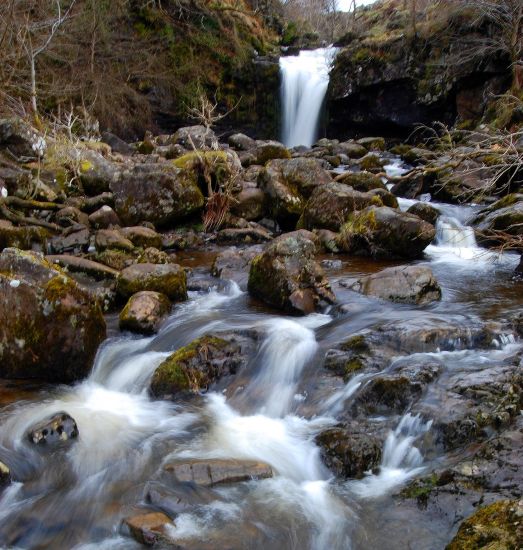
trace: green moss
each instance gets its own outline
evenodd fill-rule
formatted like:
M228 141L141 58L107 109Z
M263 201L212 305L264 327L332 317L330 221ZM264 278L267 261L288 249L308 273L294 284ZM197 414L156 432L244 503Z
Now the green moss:
M430 495L438 483L438 477L434 472L430 477L420 480L416 480L404 489L401 494L404 498L415 499L421 504L426 504Z
M353 375L356 372L362 369L364 366L362 359L358 357L354 357L348 361L345 365L344 370L344 378L346 379Z
M347 340L341 345L341 349L345 351L351 351L359 353L369 353L370 349L367 343L364 335L355 335Z
M224 163L228 162L227 152L223 151L209 151L199 150L197 151L193 151L181 156L176 159L172 160L172 164L178 168L189 169L199 165L202 161L211 164L209 165Z

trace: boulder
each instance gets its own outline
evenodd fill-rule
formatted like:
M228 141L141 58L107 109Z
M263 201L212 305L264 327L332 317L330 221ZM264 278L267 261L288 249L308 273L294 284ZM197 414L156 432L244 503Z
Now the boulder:
M387 190L387 188L380 177L370 172L364 171L358 172L347 172L337 177L335 181L352 187L354 190L362 192L367 192L373 189L380 189Z
M381 460L383 442L375 436L361 433L353 433L342 427L334 427L321 432L316 438L316 443L321 447L323 460L329 469L338 476L346 478L361 478L368 471L378 467Z
M273 306L289 313L302 315L320 310L325 303L335 303L335 297L321 267L315 260L314 256L316 252L315 236L309 232L302 230L282 235L269 244L259 256L255 257L251 264L248 283L248 289L250 294Z
M60 266L66 269L70 272L84 273L96 279L115 279L118 275L118 271L100 263L77 256L67 255L47 255L45 259L52 263Z
M135 248L132 242L123 235L119 230L113 229L101 229L96 232L95 237L95 246L97 251L100 252L107 249L112 249L132 252Z
M78 438L79 432L76 422L70 415L62 411L42 420L28 430L27 437L30 442L35 445L49 447L55 447Z
M263 243L272 240L272 234L259 225L258 227L236 228L220 230L217 234L217 242L222 243L247 243L245 244Z
M151 546L166 538L168 532L166 528L167 525L172 526L174 525L170 518L162 512L149 512L128 517L124 521L124 525L128 528L131 535L137 542L144 545Z
M126 238L131 241L134 246L144 248L153 248L162 249L162 236L150 228L142 226L136 226L134 227L125 227L120 229L120 233Z
M127 267L121 271L117 281L117 289L119 294L124 297L130 297L131 295L141 291L152 291L162 293L175 302L183 301L187 299L186 281L186 274L183 268L177 264L163 264L141 263Z
M110 146L112 151L124 155L131 155L135 152L134 148L122 139L116 135L108 131L104 131L101 135L102 142Z
M27 157L31 158L38 157L43 157L47 146L44 137L36 130L20 118L10 118L8 119L0 119L0 148L8 149L15 157Z
M343 142L334 147L334 151L346 155L350 159L357 159L361 158L366 155L368 151L366 147L357 143L348 141L350 142Z
M62 254L67 253L78 254L83 252L87 252L90 242L90 234L89 230L86 226L79 224L70 227L63 231L61 235L56 236L51 239L49 245L50 251L56 254Z
M256 140L253 139L246 135L241 133L231 135L228 139L228 142L230 146L237 150L244 151L248 151L254 149L256 146Z
M89 219L88 215L76 208L72 206L67 206L58 211L55 215L55 219L58 224L64 227L70 226L76 224L81 224L85 226L89 226Z
M487 244L497 244L496 231L501 231L515 236L519 235L523 235L523 194L511 194L506 196L480 212L472 222L477 234L478 240Z
M214 277L218 277L222 279L233 280L245 289L247 282L250 265L253 259L261 253L262 249L258 246L254 246L245 249L231 248L224 250L217 255L211 267L211 273Z
M179 144L188 150L209 148L218 143L217 137L213 130L202 125L197 125L193 126L179 128L172 136L170 140L172 144Z
M383 203L380 198L367 193L356 191L351 187L342 183L335 182L331 182L316 188L313 192L311 197L305 206L299 225L307 229L329 229L338 232L351 213L357 210L361 210L371 205L376 205L381 206Z
M111 184L120 177L121 167L120 165L107 159L97 151L87 149L71 148L69 153L78 168L79 179L86 194L90 196L94 196L109 191Z
M293 227L303 210L306 200L317 186L322 186L332 181L330 174L324 169L321 162L316 159L304 158L295 158L286 160L272 160L266 165L265 170L260 173L259 182L260 188L264 190L270 200L269 204L272 216L284 227Z
M0 219L0 251L6 248L14 247L24 250L40 249L45 251L48 235L48 231L43 228L34 226L27 226L19 227L15 226L9 221Z
M278 159L290 159L291 157L290 151L280 142L268 140L270 141L256 141L256 147L253 152L256 161L252 164L265 165L269 160Z
M367 255L375 257L400 258L416 258L420 256L425 248L431 243L435 236L435 227L414 215L409 214L384 206L380 207L370 206L364 210L351 214L346 222L341 228L338 240L338 245L343 251L359 255Z
M425 304L441 299L441 289L429 267L414 265L387 268L377 273L359 279L351 288L352 289L363 294L394 302L416 304Z
M245 460L223 459L192 459L188 461L172 462L164 466L164 470L174 476L178 482L191 482L201 486L208 487L219 485L243 482L253 480L265 479L273 477L272 468L268 464L261 462Z
M245 338L234 335L225 335L221 338L220 334L203 336L176 351L158 366L154 374L150 386L151 394L156 397L171 397L179 394L186 395L193 395L206 390L215 382L225 376L235 374L240 367L244 365L246 361L242 349L247 347Z
M120 250L110 249L106 249L102 251L91 255L92 259L96 262L104 265L118 272L128 267L134 263L136 259L134 255L131 253Z
M98 347L106 335L105 321L99 304L74 281L42 257L35 254L14 249L5 249L0 256L0 287L2 298L0 302L0 317L2 321L0 328L0 376L6 378L42 379L52 382L72 382L86 376L89 372Z
M253 187L244 187L241 192L234 196L234 200L231 206L231 212L235 215L245 219L248 221L256 221L261 219L266 215L268 206L267 195L263 190Z
M123 173L119 179L112 183L111 188L114 194L116 212L124 225L135 225L146 220L158 226L163 226L178 222L201 210L204 204L204 197L197 185L195 172L191 170L180 169L168 164L146 164L137 166Z
M169 299L163 294L151 291L141 291L131 296L124 308L121 312L119 318L119 323L120 329L145 334L153 334L157 332L159 327L169 313L171 306Z
M407 209L407 213L412 214L417 216L423 220L435 226L438 218L441 214L439 210L426 202L417 202Z
M97 229L107 229L113 226L120 226L121 222L118 216L114 210L109 205L105 205L89 215L88 219L91 226Z
M157 249L153 247L147 247L137 258L137 263L144 263L161 264L176 263L176 255L173 253L168 253Z
M382 137L365 137L357 140L357 144L365 147L369 151L385 151L385 139Z

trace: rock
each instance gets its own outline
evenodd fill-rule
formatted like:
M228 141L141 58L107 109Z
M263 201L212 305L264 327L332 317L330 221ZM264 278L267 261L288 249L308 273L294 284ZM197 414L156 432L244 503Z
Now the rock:
M175 302L183 301L187 299L186 281L186 274L182 267L177 264L161 264L141 263L127 267L121 271L117 281L117 289L120 295L124 297L128 297L140 291L153 291L165 294L170 299Z
M314 257L316 250L315 238L313 234L303 230L282 235L276 239L265 248L263 252L252 261L249 274L248 287L250 294L277 308L293 314L307 314L321 309L323 303L335 303L335 297L320 265L315 261Z
M135 166L132 170L124 172L118 180L112 183L111 188L114 193L115 201L115 209L121 221L126 225L135 225L147 220L158 226L163 226L181 221L190 215L201 210L204 204L204 197L196 183L196 174L192 171L169 166L149 164Z
M11 118L9 119L0 119L0 148L8 149L15 157L20 157L39 158L44 156L47 146L45 139L39 132L30 126L20 118Z
M39 422L34 426L30 428L27 434L27 438L32 444L55 447L65 442L69 442L77 438L79 434L78 428L74 419L68 413L61 411Z
M366 155L368 151L366 147L357 143L353 142L342 142L333 149L338 153L346 155L350 159L357 159L361 158Z
M120 329L145 334L153 334L157 332L159 327L169 313L171 306L169 299L163 294L157 292L147 291L141 291L131 296L119 317L119 323Z
M168 253L159 250L153 247L149 247L144 250L137 258L137 263L167 264L172 263L176 263L176 255L173 253Z
M231 212L235 215L243 218L249 221L256 221L261 219L267 214L267 195L261 189L255 188L244 188L240 193L234 196L234 201L231 207Z
M87 252L90 242L90 234L88 228L80 224L78 224L64 230L61 235L53 237L50 242L50 251L56 254L62 254L67 253L78 254L83 252Z
M243 151L248 151L254 149L256 146L256 140L253 139L246 135L241 133L231 135L228 139L228 142L230 146L238 150Z
M369 151L385 151L385 142L384 138L380 137L366 137L357 140L357 144L365 147Z
M507 550L520 548L523 540L523 500L501 500L483 507L478 510L461 524L456 535L450 543L446 546L446 550Z
M194 510L196 506L208 505L213 502L218 502L222 500L220 495L216 490L191 483L172 483L172 474L164 469L162 479L166 481L164 485L157 482L148 482L145 497L146 502L154 507L166 513L171 517L175 517L183 513L190 512Z
M0 490L11 482L11 472L9 467L1 461L0 462Z
M337 177L335 181L352 187L354 190L362 192L367 192L374 189L382 189L387 191L387 188L380 177L370 172L364 171L358 172L347 172Z
M302 158L296 158L287 160L272 160L266 166L265 170L260 173L259 184L268 196L271 214L282 226L292 227L301 214L305 205L306 200L317 186L322 186L332 181L330 174L323 168L321 162L316 159Z
M124 155L133 155L134 151L133 147L123 140L114 134L110 132L104 131L101 135L102 142L106 143L110 146L112 151Z
M151 394L156 397L171 397L178 394L193 395L206 390L216 381L225 376L235 374L240 367L244 365L246 361L242 349L248 347L244 338L235 335L222 337L211 335L206 335L195 340L175 352L159 365L154 374L150 386Z
M70 382L83 378L89 373L96 351L106 335L105 321L99 305L70 278L42 257L15 249L5 249L0 256L0 286L2 298L0 302L0 317L3 321L0 327L0 376L6 378L33 378L54 382Z
M254 246L245 249L229 248L219 253L214 260L211 270L212 276L228 280L232 280L239 284L242 289L246 288L251 261L263 250L258 246Z
M124 236L120 230L110 229L101 229L96 232L95 237L95 247L98 252L108 249L122 250L123 251L132 252L135 248L132 242Z
M359 279L351 288L352 289L363 294L395 302L417 304L425 304L441 299L441 289L430 268L416 265L417 266L404 266L387 268L377 273Z
M42 251L46 249L48 233L44 228L33 226L16 227L9 221L0 219L0 250L11 247L26 250L41 249Z
M440 211L436 208L425 202L415 202L406 212L417 216L423 220L435 226L438 218L440 215Z
M523 194L510 194L480 212L472 222L477 233L478 240L486 244L497 244L498 239L493 232L500 231L516 236L523 235Z
M220 230L217 234L217 242L222 243L244 243L248 244L268 242L268 241L272 240L272 236L268 231L261 227L248 227L250 228L238 229L226 229Z
M114 226L120 226L121 222L118 216L114 210L108 205L105 205L100 208L91 214L88 218L90 224L96 229L107 229Z
M92 197L68 197L66 200L66 204L73 206L89 214L105 206L114 206L114 194L111 192L105 192Z
M106 249L91 256L98 263L103 264L116 271L120 271L136 262L133 254L120 250L110 249Z
M71 272L75 272L84 273L93 277L96 279L115 279L118 275L118 271L107 266L81 257L69 255L48 255L45 259L53 264L56 264L66 269Z
M371 172L382 172L384 171L383 167L385 163L379 156L372 153L368 153L367 155L359 160L360 169Z
M244 460L221 459L193 459L189 461L169 463L163 469L173 475L180 482L191 482L205 487L242 482L253 480L272 478L273 476L272 468L267 463Z
M338 240L338 246L343 250L358 255L369 255L374 257L403 258L416 258L420 256L425 248L431 243L435 236L435 227L417 217L385 206L381 207L370 206L364 210L351 214L346 223L342 226Z
M201 125L196 125L194 126L179 128L171 138L172 143L181 145L188 150L209 148L219 142L215 134L212 130Z
M128 528L132 537L139 543L144 545L151 546L165 538L167 533L166 526L168 525L173 526L173 523L169 517L163 513L159 512L151 512L129 517L124 520L124 523Z
M76 224L81 224L85 226L89 226L89 217L78 209L72 206L68 206L58 211L55 215L56 223L64 227Z
M339 231L351 213L357 210L361 210L371 205L376 205L380 206L383 204L380 198L369 194L356 191L353 188L341 183L333 182L322 185L315 189L311 197L305 206L299 225L307 229L321 228Z
M321 432L316 438L316 442L322 449L322 458L331 471L338 476L346 478L362 478L366 472L379 466L381 459L383 442L374 436L360 433L352 433L342 427L334 427Z
M78 149L71 149L71 154L79 168L79 178L86 195L95 196L101 193L108 192L113 182L120 178L121 166L116 163L106 159L103 155L96 151L88 149Z
M290 159L291 157L290 151L281 143L276 141L272 141L257 141L255 150L253 152L256 159L255 164L264 165L270 160L277 159Z
M431 188L433 178L422 173L413 173L412 175L404 176L406 178L394 184L391 191L395 196L411 199L415 199L421 195L429 192Z
M120 229L120 233L125 237L131 241L134 246L144 248L153 248L162 249L162 236L152 229L142 226L136 226L134 227L125 227Z

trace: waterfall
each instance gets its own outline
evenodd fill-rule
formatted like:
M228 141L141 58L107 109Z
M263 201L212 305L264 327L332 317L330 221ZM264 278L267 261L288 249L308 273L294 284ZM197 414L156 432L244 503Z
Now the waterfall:
M337 48L330 47L309 51L302 51L296 56L288 56L280 58L280 68L282 80L282 85L281 89L283 114L282 131L282 141L286 146L291 147L300 145L311 146L317 138L318 129L322 105L328 88L330 66Z
M437 222L436 228L437 230L437 242L442 246L447 246L453 248L460 248L475 249L477 246L473 228L469 226L465 226L457 219L453 217L441 216L440 217Z

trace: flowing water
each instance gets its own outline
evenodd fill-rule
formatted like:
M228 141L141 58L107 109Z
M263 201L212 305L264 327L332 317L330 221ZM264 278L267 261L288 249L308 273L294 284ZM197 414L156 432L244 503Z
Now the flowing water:
M282 82L281 89L283 115L282 120L282 142L289 147L300 146L310 146L317 140L322 108L329 83L329 71L336 52L336 48L331 47L308 51L306 50L300 52L298 56L285 56L280 58L280 69Z
M440 349L416 349L412 356L393 358L399 361L429 356L443 364L442 385L449 374L497 365L522 348L510 332L501 331L491 349L476 349L472 331L478 323L494 320L502 322L523 304L519 286L510 277L518 259L511 255L498 256L477 248L471 229L464 224L474 208L435 204L442 211L436 238L421 261L431 266L443 289L443 301L425 307L407 306L373 300L347 290L339 281L378 270L386 264L342 256L342 267L329 273L340 302L347 304L350 313L340 316L335 310L302 318L288 318L262 308L232 281L219 290L191 294L189 301L176 307L158 335L147 338L124 335L108 339L100 349L90 378L74 387L58 387L18 401L2 410L0 433L0 458L10 466L15 480L0 497L0 540L7 548L99 549L140 548L121 532L121 523L143 500L152 483L161 486L163 466L171 460L191 458L221 458L254 459L272 465L274 478L226 486L213 491L213 499L178 515L168 534L184 548L220 548L223 535L234 530L236 548L327 549L406 548L405 530L388 531L374 518L390 505L391 494L445 456L429 444L432 422L430 415L409 412L403 416L368 419L385 427L382 467L360 480L337 481L322 463L315 436L347 414L349 404L371 378L359 374L345 383L322 372L325 351L356 333L402 324L414 328L438 326L447 323L464 328L462 333L439 343ZM151 399L146 391L154 370L168 354L207 332L252 331L259 335L258 349L242 372L196 400L172 402ZM63 410L76 419L80 436L69 448L46 454L28 443L26 433L36 421ZM442 548L446 538L435 539L420 526L409 525L409 533L420 541L418 548ZM206 262L194 271L205 275L209 267Z

